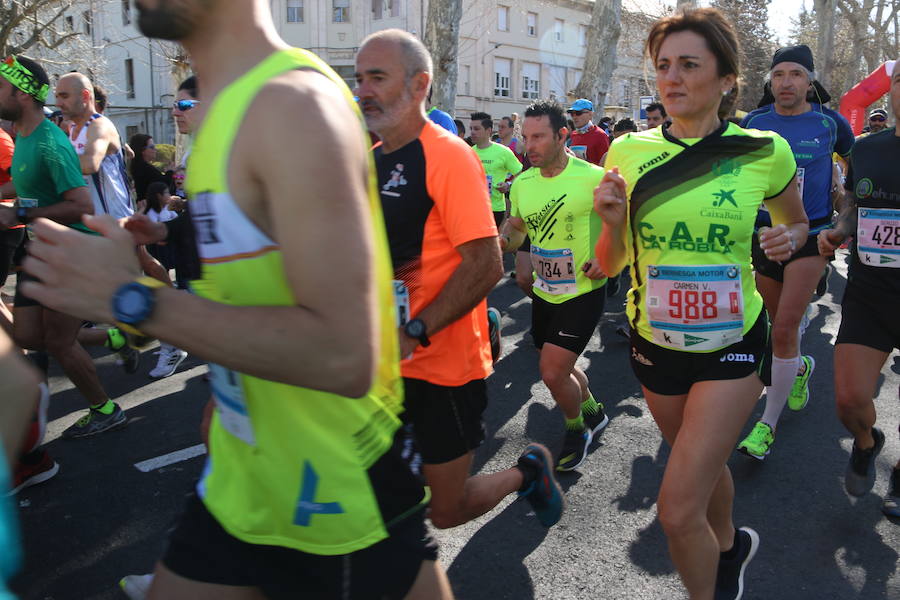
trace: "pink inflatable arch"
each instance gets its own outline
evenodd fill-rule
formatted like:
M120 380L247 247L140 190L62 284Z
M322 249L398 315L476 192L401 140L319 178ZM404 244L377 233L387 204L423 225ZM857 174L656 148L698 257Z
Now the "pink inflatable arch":
M840 104L840 112L849 122L854 135L859 135L862 131L866 121L866 109L890 90L890 79L897 61L888 61L879 67L856 85L842 97Z

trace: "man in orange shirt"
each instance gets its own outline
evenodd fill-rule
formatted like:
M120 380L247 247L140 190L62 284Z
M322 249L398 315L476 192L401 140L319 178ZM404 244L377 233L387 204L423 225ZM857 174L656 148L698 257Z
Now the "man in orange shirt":
M528 446L515 467L491 474L469 477L474 450L485 440L482 416L487 404L485 379L492 371L485 298L503 273L497 233L479 159L463 141L427 121L424 104L431 83L432 61L422 42L408 33L395 29L376 32L363 41L356 59L357 97L369 128L382 140L375 153L379 189L394 269L406 411L402 417L411 424L423 465L423 472L432 493L430 519L438 529L461 525L491 510L506 496L517 491L531 503L540 522L548 527L558 522L564 506L560 489L554 478L552 458L546 448L536 443Z

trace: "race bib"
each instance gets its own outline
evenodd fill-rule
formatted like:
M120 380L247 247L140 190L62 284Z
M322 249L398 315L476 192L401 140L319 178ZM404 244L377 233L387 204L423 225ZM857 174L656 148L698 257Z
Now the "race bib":
M212 391L217 408L220 422L224 429L248 445L255 446L255 438L251 421L241 383L239 374L214 363L209 363L209 367Z
M492 179L493 179L492 175L486 175L487 185L488 194L491 195L493 191L492 184Z
M871 266L894 268L900 268L900 209L877 209L858 207L857 250L861 263Z
M726 347L743 339L743 298L740 265L685 266L659 266L649 265L647 275L647 292L646 307L654 342L660 345L678 350L711 351Z
M801 167L797 168L796 176L801 199L803 198L804 186L805 172L805 168Z
M546 250L532 244L531 249L532 266L536 275L533 286L551 295L577 294L577 287L573 256L571 249Z
M403 281L393 280L393 285L395 304L397 312L397 321L398 327L402 327L406 325L410 318L410 302L408 289Z

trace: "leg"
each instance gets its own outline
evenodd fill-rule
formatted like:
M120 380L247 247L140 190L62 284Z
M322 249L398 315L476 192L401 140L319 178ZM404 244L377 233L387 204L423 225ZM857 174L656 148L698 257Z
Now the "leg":
M148 600L265 600L265 596L258 590L254 588L241 587L204 583L179 576L168 569L160 562L155 570L153 583L147 596Z
M679 425L678 405L672 403L673 397L647 394L648 404L661 430L669 438L675 430L675 438L658 499L659 518L668 538L670 554L692 599L712 599L715 585L719 553L726 546L731 546L725 540L734 535L730 506L733 499L733 488L723 474L728 455L761 390L761 383L755 374L738 380L704 381L695 383L683 404ZM732 398L731 403L723 405L721 398ZM716 518L718 522L710 523L709 516Z
M755 276L756 286L763 299L766 310L769 315L770 320L774 321L778 309L779 299L781 294L783 283L772 278L761 274L757 272Z
M876 412L873 398L875 394L879 375L890 353L859 344L839 343L835 346L834 362L836 406L839 419L854 438L856 447L863 450L873 447L872 428L876 421Z
M100 382L92 359L84 349L77 341L77 336L83 322L80 318L44 308L44 339L47 350L60 364L67 376L86 399L89 405L95 406L105 404L108 398Z
M141 270L149 276L171 286L173 285L168 273L161 263L150 255L145 246L138 246L136 251L139 259Z
M442 529L454 527L470 521L493 509L501 500L521 487L523 482L522 472L517 467L490 474L469 477L473 456L470 452L463 456L442 464L425 464L422 469L427 482L431 489L430 519L435 526Z
M41 351L45 350L44 341L43 308L39 305L32 305L28 306L15 306L13 312L13 337L16 344L23 349L35 351Z
M78 331L77 340L82 346L105 346L108 339L107 330L100 328L82 328Z
M784 269L784 281L777 305L777 312L770 314L773 325L773 354L779 357L790 357L799 355L799 326L827 262L823 256L808 256L791 261Z
M576 419L581 413L581 403L586 396L577 376L573 372L579 354L553 344L545 343L541 349L540 358L540 370L542 379L550 391L553 398L562 411L566 419Z
M421 566L417 577L413 586L405 598L405 600L453 600L454 597L448 580L445 572L441 564L437 561L424 561Z

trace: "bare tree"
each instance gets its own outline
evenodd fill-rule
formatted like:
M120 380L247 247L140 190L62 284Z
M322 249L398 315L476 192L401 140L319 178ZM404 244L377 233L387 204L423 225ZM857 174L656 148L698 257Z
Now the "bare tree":
M587 98L595 102L594 113L602 116L605 105L611 77L617 63L616 48L621 32L621 0L595 0L590 24L588 30L586 53L584 60L582 77L574 92L575 98Z
M68 41L77 37L79 33L75 31L65 31L60 25L65 12L75 3L71 0L1 0L0 6L0 53L4 56L23 53L35 46L40 46L46 49L57 49Z
M832 72L834 68L834 42L836 19L835 11L836 7L835 0L814 0L814 8L818 33L818 42L816 46L815 61L817 67L817 78L826 89L830 88Z
M456 90L458 75L458 59L460 24L462 13L462 0L431 0L428 4L428 9L423 40L432 57L434 65L434 77L432 85L432 99L430 103L453 115L455 109Z

